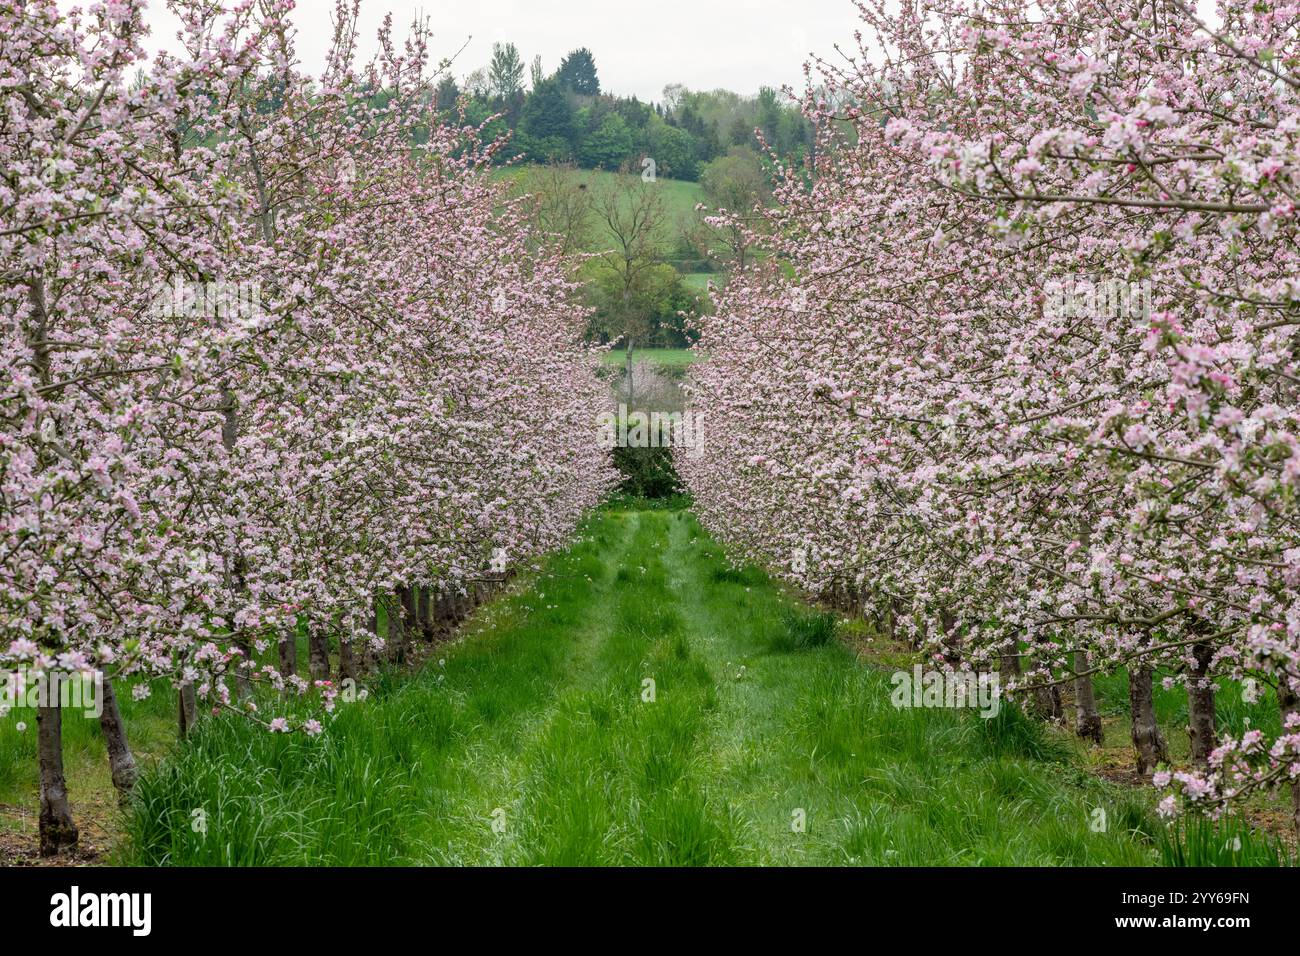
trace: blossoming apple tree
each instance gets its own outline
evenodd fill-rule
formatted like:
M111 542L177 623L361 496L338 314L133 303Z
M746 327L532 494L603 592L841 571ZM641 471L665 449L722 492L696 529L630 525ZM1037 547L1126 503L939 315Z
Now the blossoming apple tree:
M536 253L523 216L485 176L496 143L432 118L427 24L417 23L401 45L386 22L374 61L357 65L356 3L335 6L335 40L323 76L312 82L295 64L289 0L172 3L182 23L178 47L149 59L142 50L142 0L104 3L64 15L51 0L0 8L0 166L0 314L7 373L0 391L0 667L39 674L106 673L103 719L116 784L128 790L136 772L112 687L128 680L139 695L165 677L177 689L182 730L205 708L233 708L275 730L321 731L321 718L283 715L256 684L315 696L329 712L337 694L329 648L338 646L340 678L352 678L386 643L376 629L376 597L386 596L396 634L428 612L428 595L465 593L498 556L513 564L558 544L609 485L608 466L590 430L601 389L577 340L581 319L559 258ZM59 707L39 710L42 851L55 852L77 841L63 774ZM305 631L312 653L310 681L298 674L295 647Z
M1299 474L1296 326L1297 7L1221 5L1214 26L1181 1L1066 0L1039 4L943 0L891 8L863 3L859 56L821 64L824 84L804 105L821 138L813 166L780 170L776 208L764 211L767 261L728 285L700 345L712 356L692 381L699 413L735 444L680 463L708 525L741 548L817 592L845 594L949 667L1000 668L1004 686L1058 716L1063 685L1073 685L1079 734L1100 739L1092 674L1126 669L1139 771L1148 775L1169 758L1152 706L1153 673L1187 687L1192 766L1157 773L1169 813L1185 805L1215 813L1257 790L1300 778L1300 618L1295 490ZM1282 731L1221 740L1213 710L1216 677L1275 689Z

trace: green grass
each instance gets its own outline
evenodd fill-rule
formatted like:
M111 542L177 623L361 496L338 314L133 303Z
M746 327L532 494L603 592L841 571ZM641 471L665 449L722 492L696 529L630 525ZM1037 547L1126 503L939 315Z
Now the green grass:
M703 190L698 183L659 177L652 186L661 192L665 214L663 233L660 237L666 248L666 254L671 256L671 248L684 227L696 221L695 205L706 201ZM594 194L608 187L620 178L639 179L639 174L623 174L612 171L575 169L567 173ZM590 246L584 251L601 252L611 248L612 237L600 228L593 228ZM531 167L524 165L497 171L496 176L520 184L526 181ZM598 222L593 215L593 224Z
M777 651L792 651L831 645L836 640L837 622L834 614L827 612L807 612L800 609L792 608L785 611L782 617L783 628L779 631L772 645Z
M664 348L638 348L633 351L633 361L645 361L668 367L684 367L702 359L701 353L688 349ZM602 354L602 361L607 364L616 365L626 364L627 358L626 350L611 350Z
M682 282L696 292L705 292L711 280L715 286L721 285L725 280L725 274L717 272L698 272L696 273L689 273L682 276Z
M990 721L966 711L894 709L888 671L866 666L833 636L835 622L791 603L758 568L733 567L687 511L608 508L591 518L579 543L476 615L463 642L440 649L426 670L411 676L383 675L373 681L367 701L342 707L321 738L266 734L230 717L207 720L195 738L149 771L141 782L121 861L139 864L559 864L1140 865L1222 859L1215 847L1242 838L1229 862L1276 863L1272 845L1241 829L1172 834L1154 818L1151 792L1115 786L1091 774L1041 725L1007 706ZM192 827L197 810L206 818L206 833ZM1098 809L1105 810L1106 828L1094 830Z

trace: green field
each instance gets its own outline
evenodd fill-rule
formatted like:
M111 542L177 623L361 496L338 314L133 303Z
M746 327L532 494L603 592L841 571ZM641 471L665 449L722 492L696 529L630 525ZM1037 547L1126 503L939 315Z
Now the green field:
M709 282L712 281L716 286L723 282L725 277L724 273L711 272L706 273L688 273L683 276L683 280L686 285L698 292L702 292L706 290Z
M684 226L694 222L696 218L695 205L705 201L703 190L698 183L664 178L659 178L651 185L662 193L666 215L664 242L671 245ZM639 175L597 170L573 169L568 174L595 194L614 181L620 179L639 180ZM499 171L497 175L518 184L527 179L531 166L515 166ZM592 245L588 251L603 251L608 247L603 240L609 236L596 231Z
M697 222L696 204L706 201L699 183L663 178L658 178L651 187L660 191L664 199L665 221L659 237L665 259L678 267L675 247L679 237ZM572 169L566 174L583 185L594 194L619 179L638 179L637 175L598 170ZM598 224L593 230L586 252L602 252L608 250L611 244L608 230ZM703 291L708 280L721 281L721 274L709 272L685 272L682 280L697 291ZM498 171L496 176L513 181L521 192L532 168L525 165Z
M657 348L633 349L633 361L646 361L663 366L674 367L689 366L705 357L699 352L689 349ZM607 364L618 365L626 364L627 358L626 350L616 349L602 354L602 361Z
M1227 823L1176 838L1155 818L1151 792L1110 783L1083 769L1070 744L1008 705L992 720L949 709L895 709L888 672L906 660L866 662L834 637L835 619L790 600L755 567L734 568L688 512L610 508L590 519L580 540L471 619L461 643L437 648L423 671L374 680L368 701L345 706L320 738L265 733L231 717L206 720L197 736L144 776L119 859L137 864L883 864L1145 865L1162 863L1276 863L1275 845ZM1091 825L1100 807L1110 822L1102 831ZM191 826L196 809L206 815L205 833Z

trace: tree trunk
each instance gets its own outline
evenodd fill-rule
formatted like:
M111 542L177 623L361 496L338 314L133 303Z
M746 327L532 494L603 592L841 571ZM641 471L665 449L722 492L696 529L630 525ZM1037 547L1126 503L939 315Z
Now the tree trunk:
M357 656L354 652L353 638L340 638L339 653L339 674L340 682L350 679L355 682L359 677L359 672Z
M999 668L1000 682L1005 693L1007 685L1021 676L1021 665L1018 642L1014 642L1007 653L1001 654L999 658Z
M880 602L882 609L880 621L880 627L882 635L891 644L896 640L898 611L895 600L892 596L884 596Z
M1213 647L1207 643L1198 643L1191 648L1195 663L1187 686L1189 714L1189 731L1192 763L1198 767L1207 769L1210 755L1217 745L1215 686L1209 676L1210 663L1213 656Z
M1060 721L1064 715L1064 708L1059 685L1053 684L1049 686L1041 686L1034 689L1034 703L1035 713L1042 719L1054 721Z
M957 628L957 620L949 608L945 607L940 609L939 614L942 633L943 656L946 663L953 667L961 666L961 648L962 640Z
M411 586L410 593L411 621L410 626L412 640L423 639L427 623L425 609L425 589L417 586Z
M390 661L400 664L406 661L406 629L403 617L403 602L400 589L389 596L386 602L387 616L387 623L388 657Z
M1033 706L1035 714L1042 719L1054 721L1061 721L1064 716L1064 707L1059 684L1054 682L1046 686L1035 687L1033 691ZM1044 639L1039 639L1039 643L1047 643Z
M99 720L108 755L112 781L122 800L129 796L138 778L138 768L129 744L125 728L111 680L105 675L102 690L102 710Z
M1086 652L1080 652L1075 659L1081 661L1082 666L1075 669L1083 673L1077 673L1074 682L1074 688L1076 719L1076 732L1079 737L1099 745L1104 743L1103 727L1096 700L1091 674L1086 672L1090 666L1090 658Z
M40 852L41 856L52 856L76 846L79 835L73 820L67 795L62 753L61 712L58 706L58 676L46 675L45 681L53 680L53 707L39 707L37 712L39 781L40 794L39 835ZM30 328L26 338L31 349L37 379L43 386L51 382L51 368L48 327L49 321L43 278L33 278L27 286L31 305Z
M37 712L39 773L40 784L39 851L42 857L55 856L65 850L74 849L78 843L79 833L72 817L67 791L62 752L61 711L59 707L56 686L53 707L39 707Z
M297 674L297 634L295 629L294 633L280 638L278 643L279 659L279 667L281 675L286 681Z
M408 586L401 589L399 593L401 604L403 628L403 662L409 655L410 644L419 626L418 613L418 592L414 586Z
M178 690L178 729L180 739L187 739L196 727L198 714L197 701L194 687L192 683L186 683Z
M1137 757L1137 769L1140 776L1148 777L1160 763L1167 763L1169 759L1166 745L1156 720L1153 702L1153 681L1151 668L1143 666L1135 666L1128 669L1132 731L1132 739Z
M322 630L318 628L312 628L309 633L309 661L310 675L313 681L329 681L330 675L329 642L328 635Z
M250 696L252 689L252 684L249 674L249 670L245 665L253 660L253 647L247 640L237 639L235 644L241 653L235 667L235 696L237 700L242 700Z
M444 633L450 632L454 623L454 611L453 598L451 592L443 592L438 595L436 602L436 616L439 629Z
M367 642L360 651L360 665L363 672L367 672L375 666L375 655L371 643ZM379 610L381 599L375 598L372 602L372 610L370 620L370 631L377 638L386 637L386 634L381 634L379 622Z
M431 588L425 587L420 590L422 634L425 643L433 643L436 635L435 608L434 594Z

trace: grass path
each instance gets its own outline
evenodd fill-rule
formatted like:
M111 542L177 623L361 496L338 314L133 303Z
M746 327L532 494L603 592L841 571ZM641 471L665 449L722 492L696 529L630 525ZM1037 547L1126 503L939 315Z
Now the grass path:
M123 858L128 862L198 864L1138 864L1159 863L1170 851L1144 793L1111 785L1083 771L1065 748L1009 708L992 721L948 710L899 710L891 706L889 674L864 664L840 643L796 649L788 639L793 615L803 614L756 569L733 569L688 512L606 510L595 516L574 548L551 559L524 587L479 611L462 642L440 649L419 675L381 677L364 703L345 707L321 739L265 734L228 718L208 721L199 737L145 775Z

